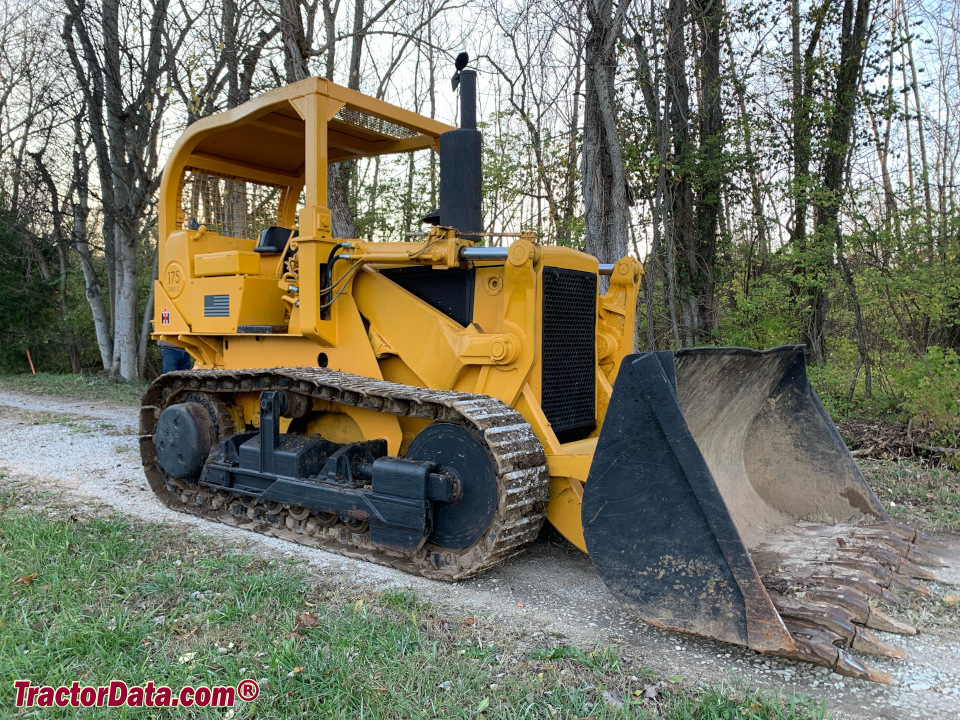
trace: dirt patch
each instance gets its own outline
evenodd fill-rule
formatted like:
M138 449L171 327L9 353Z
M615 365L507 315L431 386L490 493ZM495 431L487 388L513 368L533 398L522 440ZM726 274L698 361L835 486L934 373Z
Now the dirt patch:
M660 678L680 674L687 683L741 682L748 687L772 688L827 701L827 709L838 718L955 718L960 700L960 621L950 609L937 605L914 611L913 621L920 623L921 634L906 638L878 633L883 641L906 649L906 662L871 658L869 662L894 675L897 685L888 687L847 679L820 668L768 658L740 648L658 630L639 621L607 592L587 557L549 530L526 552L478 578L452 585L409 576L394 570L328 554L172 512L154 498L141 471L137 443L137 410L113 408L99 403L32 397L8 392L0 405L0 471L8 476L0 483L15 484L29 492L51 492L80 513L108 508L128 516L181 529L185 535L211 537L269 557L294 559L325 583L348 588L408 588L425 601L439 605L448 612L481 617L486 625L503 628L503 633L552 634L584 646L612 643L632 662L652 669ZM939 571L941 581L934 589L943 595L960 595L960 539L953 535L943 535L949 546L944 552L950 566ZM37 422L51 417L75 424L78 432L60 422Z

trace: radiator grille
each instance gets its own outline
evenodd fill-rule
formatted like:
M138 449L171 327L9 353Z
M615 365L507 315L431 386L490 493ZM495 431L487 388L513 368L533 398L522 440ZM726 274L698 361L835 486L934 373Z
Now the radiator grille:
M592 273L546 266L543 271L542 368L541 389L541 407L561 443L584 438L596 428L595 406L596 384L595 371L597 276Z

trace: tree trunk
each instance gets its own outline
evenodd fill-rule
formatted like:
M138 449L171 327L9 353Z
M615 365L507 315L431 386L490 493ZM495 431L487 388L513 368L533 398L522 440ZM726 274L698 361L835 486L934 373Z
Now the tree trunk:
M155 283L151 282L147 299L142 316L138 348L138 376L143 377L144 375L148 345L151 331L151 322L154 315ZM158 261L159 243L154 248L151 278L156 278L158 273Z
M688 268L691 278L691 304L694 315L693 338L695 343L707 343L716 328L717 314L715 291L715 261L719 239L723 189L726 178L724 160L725 140L724 136L720 65L720 30L723 19L723 8L721 0L692 0L693 17L700 29L700 115L698 165L698 187L695 197L695 243L688 250Z
M618 132L614 80L616 64L616 45L623 22L623 16L631 0L620 0L616 6L612 0L587 0L586 7L590 25L585 44L585 95L583 155L582 161L586 251L598 257L601 263L611 263L627 255L629 245L627 184Z
M933 208L930 183L930 172L927 157L923 113L923 107L920 96L918 77L913 51L912 35L910 28L907 5L904 1L901 6L904 35L902 41L906 47L906 60L911 72L911 83L917 129L918 147L920 154L920 180L923 187L925 216L929 241L930 258L933 254L934 236ZM909 112L906 121L909 126Z
M281 16L280 27L284 53L284 62L287 83L292 83L309 77L309 58L312 53L310 40L305 32L300 0L279 0ZM347 190L348 183L340 163L327 165L327 204L331 212L332 231L333 237L356 238L356 230ZM336 33L336 10L326 0L322 5L323 18L326 40L325 74L328 79L333 79ZM351 62L356 62L356 72L352 65L348 75L348 83L354 81L356 85L353 89L359 88L360 43L363 39L355 34ZM358 14L362 27L363 7L362 0L357 0L360 7L355 7L355 27ZM308 13L316 13L316 4L308 7Z
M114 353L114 367L121 377L127 380L134 380L139 378L138 292L138 274L136 253L138 233L129 228L122 228L117 237L119 276L115 322Z
M331 212L332 232L334 238L357 238L357 233L353 217L353 212L349 203L348 184L344 171L344 163L334 163L328 165L327 174L328 191L327 196L327 203Z
M105 371L111 367L113 353L113 337L110 317L104 304L102 288L94 263L88 240L89 190L88 182L89 172L82 135L80 114L74 120L74 172L77 202L73 205L73 242L79 256L85 285L85 295L91 310L102 365Z
M837 71L835 89L827 132L827 141L821 175L823 188L818 192L814 210L814 234L815 252L826 262L828 245L842 256L844 247L839 220L840 205L847 177L847 160L851 147L852 135L857 107L862 62L869 29L870 0L844 0L840 42L840 60ZM824 299L815 296L815 303L808 328L810 346L818 360L825 360L826 289L822 281L813 287Z
M85 294L92 314L101 360L105 370L109 370L113 356L113 337L107 312L103 300L102 288L94 264L88 241L87 219L89 212L87 205L87 195L85 189L77 194L79 201L74 207L73 239L80 259L86 290Z
M687 10L686 0L671 0L666 11L667 41L664 62L665 92L665 120L669 125L669 134L672 139L672 148L668 148L670 155L662 155L663 161L675 167L668 183L670 203L665 203L664 211L669 217L664 224L667 236L668 266L673 264L673 270L667 269L671 280L676 284L684 319L683 344L692 344L694 328L689 324L695 320L688 300L696 295L693 281L696 262L696 239L694 231L694 196L691 180L692 165L694 155L690 132L689 88L686 76L687 51L685 33ZM676 345L680 345L680 332L678 327L674 332ZM676 314L673 310L672 324L676 326Z
M355 163L351 161L328 165L328 205L331 211L332 232L334 237L343 238L357 238L353 209L350 202L350 178L356 170ZM360 69L364 37L364 0L354 0L353 34L347 84L350 89L360 91Z
M807 216L812 179L810 173L813 128L810 115L813 101L814 59L827 10L826 3L816 10L811 36L805 50L800 49L800 11L799 0L792 0L792 40L791 44L792 66L792 128L794 176L793 180L794 216L791 238L796 280L792 280L792 289L802 321L800 339L816 363L823 363L826 358L825 338L824 334L828 301L826 281L830 266L833 244L815 239L811 242L807 235Z
M279 0L280 20L280 26L286 82L292 83L309 77L308 59L310 45L305 33L299 0Z

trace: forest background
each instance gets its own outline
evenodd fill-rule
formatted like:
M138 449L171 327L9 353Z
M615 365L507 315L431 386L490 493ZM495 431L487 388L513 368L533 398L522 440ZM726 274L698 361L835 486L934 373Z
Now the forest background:
M0 25L0 372L26 372L28 350L38 371L97 371L128 380L152 375L159 369L150 335L156 255L156 194L166 155L185 125L289 81L316 74L426 115L456 124L456 99L449 86L453 56L467 49L480 76L480 112L484 133L484 214L488 231L535 229L543 241L585 249L608 262L632 253L646 265L637 345L660 350L692 345L806 345L812 379L835 417L859 415L898 420L932 432L938 443L955 448L960 440L960 215L957 172L960 155L960 6L951 0L590 0L478 0L6 0ZM437 202L437 162L430 152L333 166L330 203L342 236L402 241Z

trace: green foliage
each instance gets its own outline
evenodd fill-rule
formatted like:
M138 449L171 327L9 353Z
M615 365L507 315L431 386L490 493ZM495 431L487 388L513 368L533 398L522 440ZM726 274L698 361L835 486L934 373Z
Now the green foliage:
M915 426L925 427L933 431L937 440L954 447L960 444L960 357L954 349L929 346L926 351L923 361L916 359L904 366L900 384L903 394L902 407Z
M531 224L540 234L543 243L583 248L583 218L573 198L565 196L568 189L575 195L579 192L577 159L570 156L571 137L555 132L548 127L537 128L538 140L534 143L524 117L516 110L505 110L493 114L489 122L479 124L484 132L482 164L483 182L483 205L487 225L517 232ZM547 193L547 183L552 191ZM551 207L551 197L556 207Z
M752 281L747 292L742 286L731 294L731 304L722 315L718 332L723 344L762 349L795 342L798 334L796 315L790 312L792 304L789 287L782 278L772 274L764 274Z
M390 157L379 158L363 167L364 175L359 175L359 165L354 169L355 183L351 185L352 193L351 202L354 212L355 226L359 237L379 241L404 241L409 239L405 233L420 231L420 219L433 208L430 193L430 155L423 153Z
M0 373L30 372L27 349L36 371L65 372L71 369L68 345L70 338L76 343L81 365L87 369L101 365L92 318L85 296L85 287L81 271L68 251L65 277L60 276L60 260L51 239L35 235L28 225L0 206ZM40 258L50 271L50 280L45 280L39 268ZM142 283L150 283L149 270L141 270ZM152 268L152 253L142 261L143 267ZM145 301L147 289L143 288L140 295ZM66 296L61 307L61 291ZM94 262L101 262L103 257L97 257Z
M54 282L44 281L37 269L37 258L32 256L21 235L21 225L9 211L0 209L0 339L0 371L11 372L29 371L29 366L26 351L30 350L34 364L43 367L59 361L62 345L57 335L59 320L57 310L57 288ZM42 259L49 264L55 264L56 258L50 253Z
M809 379L811 384L817 392L831 417L836 423L859 415L856 403L849 396L851 368L844 362L834 361L819 366L810 364L807 369Z

